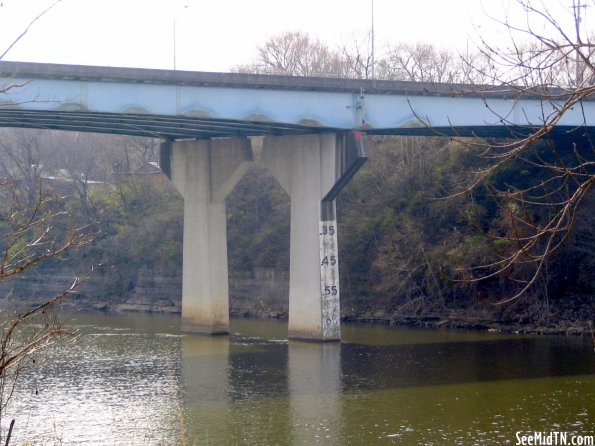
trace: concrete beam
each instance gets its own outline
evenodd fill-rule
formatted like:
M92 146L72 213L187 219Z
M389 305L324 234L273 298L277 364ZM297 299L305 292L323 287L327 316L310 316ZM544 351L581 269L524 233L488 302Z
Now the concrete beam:
M0 126L123 134L173 139L336 132L360 129L370 134L479 136L510 137L511 133L526 132L535 126L539 127L559 110L565 100L564 91L551 91L544 95L523 90L522 95L503 87L369 80L221 73L196 73L192 72L37 64L0 61L0 85L15 86L0 96ZM553 134L593 135L595 131L595 100L587 99L565 111L553 130Z
M315 134L295 136L264 137L262 160L291 198L289 329L289 336L293 339L324 341L340 341L340 308L339 275L335 197L366 159L360 134Z
M231 191L252 162L252 153L250 141L244 138L229 138L225 139L169 142L161 144L161 166L184 198L183 286L182 293L182 331L210 334L228 334L229 326L228 268L227 255L226 220L225 198Z

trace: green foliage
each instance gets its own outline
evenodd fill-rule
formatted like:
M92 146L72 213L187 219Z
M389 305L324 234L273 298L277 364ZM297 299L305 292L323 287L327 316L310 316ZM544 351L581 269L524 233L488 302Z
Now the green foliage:
M94 203L101 218L101 231L97 246L102 252L102 263L119 265L139 269L143 266L158 271L177 271L181 262L181 250L183 215L183 201L171 185L164 183L153 184L150 179L141 177L118 185L115 189L101 192Z
M93 267L101 266L100 271L110 269L114 271L111 281L104 282L106 296L122 299L134 288L139 274L144 268L166 276L173 276L181 274L183 222L183 200L168 181L153 182L149 176L125 177L117 183L92 189L89 194L88 201L91 211L89 215L83 211L81 200L77 197L71 197L65 205L71 214L78 216L78 224L89 224L92 228L94 236L92 242L84 249L69 253L65 267L70 266L76 273L85 273Z
M478 146L452 141L447 138L373 137L369 139L369 159L337 199L339 249L341 261L341 295L343 308L355 313L372 309L430 312L437 308L461 308L505 295L512 283L504 276L479 283L468 281L481 276L476 267L494 262L516 247L507 237L513 233L510 216L519 216L534 224L547 220L547 209L511 200L496 200L494 189L516 190L548 179L548 171L537 169L531 159L511 160L471 192L464 190L475 173L487 165ZM93 227L94 241L83 250L69 252L66 259L76 271L87 271L91 266L100 264L116 272L105 285L107 293L120 298L134 289L140 270L146 269L168 276L180 275L182 260L183 200L168 181L154 182L147 176L120 175L110 182L89 188L84 198L72 193L64 204L71 220L61 222L65 227L89 224ZM227 200L229 266L232 271L251 272L260 266L287 273L289 266L290 199L261 164L256 166L238 184ZM577 231L550 263L548 285L551 295L572 291L592 292L592 243L588 237L593 218L587 207ZM543 160L553 156L546 143L538 142L531 155ZM523 274L525 267L520 263L513 272Z
M434 139L412 142L410 138L371 138L370 159L339 198L339 236L341 259L342 300L355 311L373 308L388 309L405 307L410 302L422 299L424 311L432 311L436 306L458 308L474 304L481 300L500 300L514 285L506 275L479 282L468 281L486 274L476 268L497 261L506 253L518 248L511 240L501 237L512 234L511 213L537 224L546 217L547 208L497 200L491 190L496 187L526 188L548 179L549 172L535 167L532 159L511 161L489 178L487 184L466 192L464 188L477 170L488 165L471 142L464 144L443 139ZM576 238L590 231L586 226L567 242L567 247L551 261L558 264L571 257L577 259L573 276L581 276L580 283L572 284L568 279L568 268L557 270L550 268L549 288L557 288L554 284L563 282L565 293L582 288L591 281L585 278L585 272L593 262L578 255L581 247ZM546 142L538 142L533 149L534 156L544 159L548 153ZM521 263L513 268L522 276L526 267ZM534 289L533 293L545 293L546 289Z
M228 215L228 247L229 265L232 270L239 270L250 271L255 267L273 268L286 271L289 265L288 261L290 221L290 202L288 197L263 166L257 166L244 177L238 184L227 200Z

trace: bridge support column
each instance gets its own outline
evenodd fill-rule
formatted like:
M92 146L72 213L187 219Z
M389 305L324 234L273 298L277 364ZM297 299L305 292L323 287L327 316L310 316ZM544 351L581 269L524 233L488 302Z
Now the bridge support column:
M366 159L360 133L343 133L339 134L320 134L265 137L263 147L263 160L282 187L291 196L290 273L289 310L289 338L322 341L340 341L340 300L335 197L356 172Z
M226 218L225 199L248 168L252 161L252 148L249 140L245 138L226 138L209 140L166 142L161 145L160 162L162 168L184 198L183 273L182 296L182 331L209 334L228 334L229 326L228 268L227 257Z

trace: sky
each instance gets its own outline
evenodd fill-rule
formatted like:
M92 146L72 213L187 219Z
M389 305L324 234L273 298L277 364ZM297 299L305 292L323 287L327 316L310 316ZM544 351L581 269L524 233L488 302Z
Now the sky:
M250 63L255 60L257 46L263 44L267 38L288 31L304 31L332 46L350 45L357 39L361 40L370 31L372 20L372 0L59 0L49 11L33 24L27 33L6 55L3 60L92 65L170 69L180 70L205 71L228 71L235 65ZM522 24L524 16L511 0L373 0L376 56L380 57L389 46L402 42L413 43L421 41L463 52L481 39L499 42L506 38L505 28L497 22L507 15ZM0 0L0 55L4 52L38 15L57 0ZM568 19L572 0L539 0L554 8L561 19ZM583 27L591 27L590 18L595 12L586 9Z

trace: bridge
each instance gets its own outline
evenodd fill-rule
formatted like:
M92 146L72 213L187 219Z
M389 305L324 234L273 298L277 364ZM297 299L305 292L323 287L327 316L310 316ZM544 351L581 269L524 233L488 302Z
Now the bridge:
M340 299L335 198L366 159L364 135L443 135L504 137L542 125L557 111L558 103L500 88L463 85L222 73L212 73L8 62L0 62L0 126L145 136L163 139L160 150L160 165L184 198L184 218L182 330L216 335L229 332L228 276L225 199L254 160L251 136L263 136L262 160L291 199L289 334L294 339L326 341L340 340ZM587 101L565 112L553 132L559 136L583 127L592 137L595 126L595 101Z

